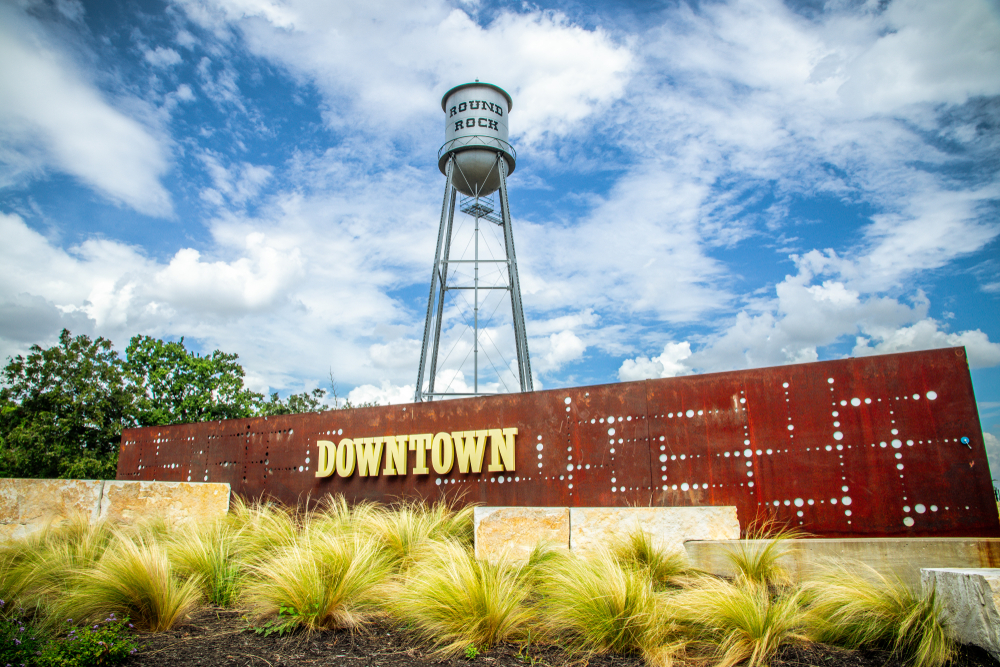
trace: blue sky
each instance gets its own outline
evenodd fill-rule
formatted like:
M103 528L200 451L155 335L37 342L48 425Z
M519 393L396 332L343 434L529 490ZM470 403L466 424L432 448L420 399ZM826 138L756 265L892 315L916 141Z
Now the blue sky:
M21 0L0 2L0 356L22 353L33 343L53 344L60 329L111 338L120 349L138 332L240 354L252 389L288 393L324 385L332 369L342 398L402 402L412 397L443 183L435 161L444 132L439 98L451 86L478 78L504 87L515 101L509 124L519 163L510 181L514 229L536 388L690 374L955 345L967 346L985 431L1000 436L1000 4L995 0L845 2L734 0L729 2L541 3L272 0L174 0L121 3ZM444 345L457 351L440 373L454 391L469 385L461 305L452 304ZM513 347L498 315L491 348L499 360L513 360Z

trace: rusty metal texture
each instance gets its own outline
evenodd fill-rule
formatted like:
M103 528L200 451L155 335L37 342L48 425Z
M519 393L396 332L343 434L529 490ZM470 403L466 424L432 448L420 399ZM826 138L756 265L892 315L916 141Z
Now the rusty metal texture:
M350 501L446 498L495 506L665 506L735 505L742 526L768 518L819 536L941 536L1000 537L1000 524L964 348L945 349L675 378L457 400L127 430L123 433L117 479L229 482L236 493L247 498L267 496L292 504L340 492ZM515 470L488 472L489 450L480 473L460 473L457 465L447 474L413 474L415 452L408 452L409 474L316 478L317 441L517 427Z

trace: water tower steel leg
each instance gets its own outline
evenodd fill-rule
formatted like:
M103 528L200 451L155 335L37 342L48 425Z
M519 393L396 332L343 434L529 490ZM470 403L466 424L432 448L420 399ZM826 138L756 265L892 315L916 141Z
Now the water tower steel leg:
M428 385L428 394L433 395L435 388L435 382L444 304L448 272L454 215L457 195L457 189L452 188L444 242L443 258L440 264L439 291L431 352Z
M500 180L500 203L508 264L514 329L521 387L521 391L533 391L533 383L530 367L530 362L517 268L506 183L507 165L502 155L498 153L498 160Z
M436 292L438 292L442 248L446 228L448 226L449 201L454 199L452 179L454 167L454 158L450 157L447 163L446 170L446 181L435 258L433 266L428 305L415 393L415 402L423 402L423 381L432 327L432 318L435 312L434 308Z

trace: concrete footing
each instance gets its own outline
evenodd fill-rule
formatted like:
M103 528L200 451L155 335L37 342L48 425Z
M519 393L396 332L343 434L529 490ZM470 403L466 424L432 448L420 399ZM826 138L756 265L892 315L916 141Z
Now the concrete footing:
M869 538L821 539L810 539L788 540L788 554L779 561L796 581L805 579L831 561L861 561L882 574L897 576L916 591L921 587L921 568L989 568L1000 565L1000 538ZM686 542L685 549L693 566L715 574L730 576L735 573L726 557L728 543L724 541Z
M121 524L156 517L172 523L181 523L224 516L228 512L230 497L230 484L224 483L27 479L0 479L0 542L23 538L49 525L57 526L79 516L91 523L106 520Z
M558 547L584 552L604 547L636 530L641 530L649 534L656 545L665 550L680 550L687 539L737 539L740 531L735 507L587 508L543 507L476 507L475 512L475 544L477 557L493 560L502 559L517 561L526 559L535 545L542 541Z

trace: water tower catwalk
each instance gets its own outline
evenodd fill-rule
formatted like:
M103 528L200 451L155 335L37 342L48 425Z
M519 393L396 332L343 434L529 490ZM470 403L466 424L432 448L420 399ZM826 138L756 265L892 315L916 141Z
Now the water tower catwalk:
M518 389L522 392L533 390L527 341L514 247L506 179L515 169L516 153L508 142L508 116L512 106L511 96L497 86L476 81L451 88L441 100L446 122L446 141L438 153L439 168L446 178L415 396L417 402L441 397L476 396ZM446 329L447 349L444 358L439 360L442 337L442 319L464 320L472 340ZM459 364L445 387L437 389L439 367L451 359ZM509 296L512 327L494 326L498 310ZM457 194L462 194L458 210L474 222L471 229L454 223ZM517 363L516 373L504 359L503 348L513 347ZM470 388L461 370L471 356L474 378ZM487 368L494 381L484 383ZM495 193L499 193L499 218L496 213L497 205ZM452 390L457 379L463 391ZM512 328L513 341L504 336ZM446 309L447 293L453 294ZM496 391L480 391L487 385ZM487 363L480 366L481 355Z

